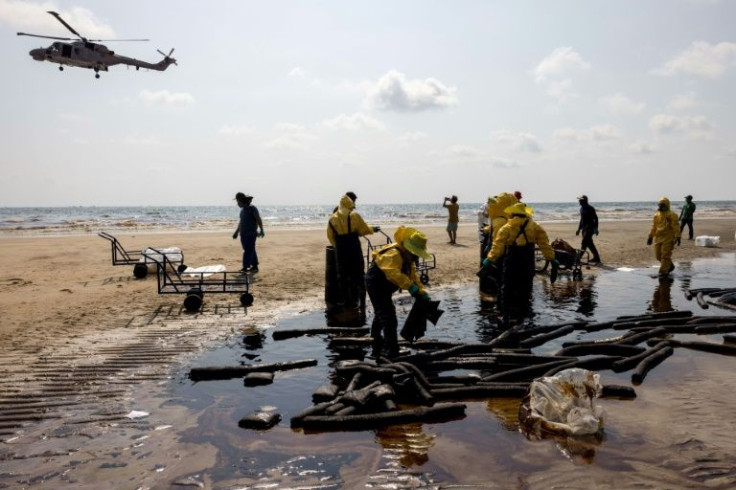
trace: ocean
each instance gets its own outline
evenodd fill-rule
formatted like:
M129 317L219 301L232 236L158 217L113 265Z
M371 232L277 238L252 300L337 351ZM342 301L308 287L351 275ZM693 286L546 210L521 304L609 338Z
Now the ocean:
M57 234L83 234L101 231L133 231L137 232L180 231L215 231L233 228L237 225L238 207L234 206L192 206L92 207L0 207L0 234L8 235ZM440 225L446 222L448 212L437 203L414 204L359 204L358 211L369 224L386 226L402 224L417 226ZM266 227L313 229L322 229L334 208L334 204L324 205L257 206ZM656 202L598 202L593 204L601 221L638 220L650 220L656 209ZM534 210L534 219L539 222L577 222L579 207L575 202L560 203L528 203ZM704 218L736 219L736 201L698 201L695 219ZM480 203L460 203L460 223L476 223ZM678 214L683 203L675 201L672 210Z

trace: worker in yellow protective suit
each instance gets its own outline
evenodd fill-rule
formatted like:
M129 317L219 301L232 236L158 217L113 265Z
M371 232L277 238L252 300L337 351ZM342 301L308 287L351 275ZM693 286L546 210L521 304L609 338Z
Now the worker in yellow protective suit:
M519 202L509 207L504 210L509 217L508 222L499 229L488 255L483 264L484 268L500 263L503 265L499 304L505 316L516 317L524 316L528 312L530 304L533 279L535 271L535 245L538 246L545 258L551 262L554 270L559 266L545 230L531 218L529 208L524 204Z
M486 258L499 231L508 222L508 216L505 211L509 207L519 201L513 194L504 192L488 199L486 212L489 220L489 224L484 230L486 239L483 250L481 254L481 262ZM484 299L492 301L494 297L498 294L498 288L502 281L502 265L500 262L495 268L489 269L487 274L482 275L479 282L479 288L481 292L485 294Z
M655 255L656 259L660 262L659 276L663 278L667 277L676 268L672 262L672 252L675 244L680 245L680 239L679 218L677 214L671 211L670 204L670 200L666 197L662 197L658 202L658 210L654 215L652 224L647 241L647 245L654 243Z
M336 266L339 289L342 294L342 300L343 306L365 308L365 301L364 258L360 240L361 236L369 235L381 229L377 226L371 227L367 225L359 213L355 209L355 203L357 196L351 191L341 197L337 210L329 218L326 232L328 239L335 249Z
M416 263L420 257L426 259L432 257L427 250L427 236L412 228L400 226L394 236L395 242L386 245L372 252L373 261L366 274L366 286L369 298L374 310L374 317L371 330L374 352L377 356L385 346L388 357L395 357L399 354L397 332L398 322L391 295L399 289L407 290L415 299L430 300L429 296L423 287L416 270Z

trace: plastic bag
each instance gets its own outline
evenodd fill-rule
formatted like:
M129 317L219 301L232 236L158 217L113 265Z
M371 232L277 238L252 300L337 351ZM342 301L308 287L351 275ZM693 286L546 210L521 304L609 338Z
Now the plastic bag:
M578 436L596 434L603 428L603 409L595 404L595 400L601 392L602 388L599 381L599 375L591 371L577 368L562 370L554 376L540 378L533 381L521 404L519 411L520 422L526 429L537 433L546 432L557 434Z

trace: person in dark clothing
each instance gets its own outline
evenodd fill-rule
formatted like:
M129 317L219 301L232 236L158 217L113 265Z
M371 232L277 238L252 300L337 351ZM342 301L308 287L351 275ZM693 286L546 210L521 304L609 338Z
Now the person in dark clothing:
M582 234L581 250L580 255L584 254L587 248L592 252L593 257L590 263L595 264L600 264L601 260L598 252L593 241L593 235L598 235L598 218L594 207L588 203L588 198L585 194L577 198L580 205L580 220L576 235Z
M251 205L253 197L248 196L239 191L234 198L241 209L239 217L239 224L232 237L236 240L240 234L241 244L243 249L242 266L241 272L257 273L259 263L256 251L256 238L265 236L262 222L257 208Z
M686 225L688 226L689 240L693 240L693 217L696 207L695 203L692 202L693 196L688 194L685 198L686 201L682 208L679 218L680 224L680 234Z

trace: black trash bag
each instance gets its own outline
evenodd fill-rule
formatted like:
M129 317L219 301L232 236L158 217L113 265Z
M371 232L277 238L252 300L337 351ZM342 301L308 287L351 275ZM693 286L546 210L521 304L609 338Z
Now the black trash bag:
M400 332L400 336L411 343L425 335L427 319L435 325L444 312L438 308L440 301L428 301L421 299L415 300L411 310L405 321L404 325Z

